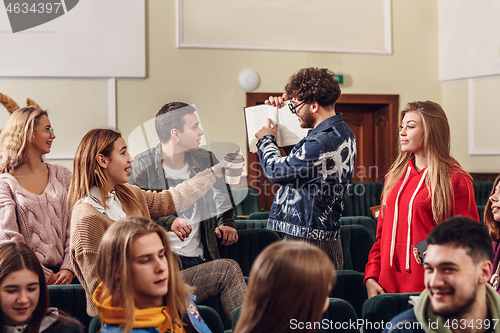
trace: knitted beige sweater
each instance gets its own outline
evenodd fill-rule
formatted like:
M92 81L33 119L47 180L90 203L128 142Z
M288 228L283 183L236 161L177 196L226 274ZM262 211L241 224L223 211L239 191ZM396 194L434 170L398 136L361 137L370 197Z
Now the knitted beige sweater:
M87 313L91 316L98 315L92 300L93 293L99 283L96 270L96 261L99 244L105 232L114 221L98 211L88 203L77 203L73 209L71 219L71 244L70 249L71 259L75 273L85 290L87 299ZM133 192L140 203L142 209L147 214L142 214L138 206L132 211L123 207L127 216L141 216L147 218L157 218L175 213L176 209L180 210L191 205L205 194L212 186L217 181L211 170L207 169L194 177L174 187L159 193L141 190L136 186L126 184Z

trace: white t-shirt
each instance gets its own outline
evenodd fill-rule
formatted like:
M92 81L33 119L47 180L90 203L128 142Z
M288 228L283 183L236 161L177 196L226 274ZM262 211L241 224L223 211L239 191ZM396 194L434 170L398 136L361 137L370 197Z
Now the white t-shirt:
M114 190L109 194L109 198L105 205L103 204L100 192L101 191L95 186L91 188L89 195L79 200L79 202L87 203L91 205L100 212L107 216L111 219L115 221L126 216L122 206L116 195Z
M179 255L189 257L199 257L203 258L203 245L201 242L200 223L201 221L200 212L197 208L197 202L195 204L181 211L177 212L178 217L187 220L192 227L192 231L189 236L182 242L175 233L170 231L168 234L171 244L171 248L173 252ZM176 183L190 178L191 171L189 165L186 163L182 169L176 170L167 167L166 165L162 164L165 176L170 187L173 185L171 180L177 181Z

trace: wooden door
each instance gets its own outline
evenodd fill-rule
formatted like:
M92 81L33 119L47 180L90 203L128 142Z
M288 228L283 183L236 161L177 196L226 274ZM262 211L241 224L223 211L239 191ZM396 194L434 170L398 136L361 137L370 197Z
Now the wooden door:
M357 145L357 156L355 166L355 172L353 181L359 182L378 181L383 181L385 175L397 153L397 117L399 105L399 95L342 94L336 104L336 112L343 114L344 120L355 134ZM250 152L247 156L248 175L247 180L248 186L255 188L258 192L261 209L270 210L274 196L279 186L270 182L264 173L260 165L258 155ZM270 96L282 95L280 93L247 93L247 106L262 104ZM283 149L281 154L285 156Z

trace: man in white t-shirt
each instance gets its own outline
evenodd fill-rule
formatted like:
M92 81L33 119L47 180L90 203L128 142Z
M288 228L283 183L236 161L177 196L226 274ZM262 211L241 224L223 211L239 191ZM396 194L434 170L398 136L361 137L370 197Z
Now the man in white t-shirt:
M199 126L199 120L195 113L195 108L185 103L179 102L172 102L163 106L157 114L155 120L155 126L160 142L157 146L137 155L132 165L129 183L136 185L144 189L161 190L171 187L218 163L217 159L213 153L199 147L203 132ZM182 269L195 266L206 260L218 259L220 257L217 245L217 237L221 239L221 244L227 246L234 244L238 239L238 234L234 227L233 206L230 198L230 188L225 183L223 178L219 178L213 189L191 206L172 216L168 216L155 221L169 230L172 251L179 255L182 263ZM214 226L216 219L219 226Z

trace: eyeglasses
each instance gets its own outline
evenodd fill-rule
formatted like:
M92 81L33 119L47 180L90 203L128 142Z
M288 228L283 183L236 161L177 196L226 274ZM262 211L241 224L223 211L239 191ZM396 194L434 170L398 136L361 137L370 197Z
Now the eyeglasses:
M53 128L52 127L48 127L50 128L46 128L41 130L35 130L35 132L42 131L46 131L46 132L50 133L51 137L52 136L56 135L54 134L55 132Z
M291 100L288 105L290 110L293 114L296 114L297 110L298 107L305 103L306 102L299 103L298 105L294 106L293 101Z

